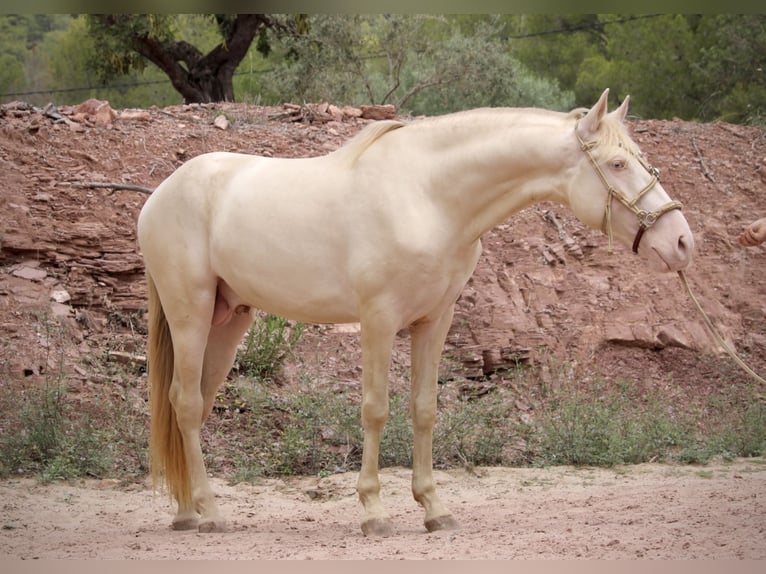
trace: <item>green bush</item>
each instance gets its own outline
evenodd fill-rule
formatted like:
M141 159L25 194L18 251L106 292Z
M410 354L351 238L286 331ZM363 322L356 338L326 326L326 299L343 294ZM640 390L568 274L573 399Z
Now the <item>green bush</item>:
M594 397L575 394L556 397L544 406L537 420L533 444L534 463L539 465L562 464L607 466L646 462L652 460L665 459L670 449L682 443L689 434L683 422L677 420L657 403L646 405L633 405L625 396L617 392L600 397Z
M271 314L260 314L248 331L243 346L238 353L236 364L240 373L251 377L266 378L274 377L288 353L292 351L299 341L305 327L303 323L297 322L291 325L287 319Z
M10 397L6 395L0 398L6 428L0 440L0 478L16 474L37 474L43 481L64 480L81 477L103 477L116 474L123 476L140 474L146 471L145 449L147 444L146 417L126 412L127 406L124 402L87 405L78 405L67 398L66 388L59 382L29 389L14 399L16 409L10 409Z

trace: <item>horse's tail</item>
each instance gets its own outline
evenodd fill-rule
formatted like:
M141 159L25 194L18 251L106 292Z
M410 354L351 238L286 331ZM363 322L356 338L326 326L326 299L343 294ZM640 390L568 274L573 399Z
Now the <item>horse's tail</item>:
M189 472L183 444L183 439L177 424L176 415L169 396L174 368L174 354L171 334L156 287L151 275L147 272L148 294L148 345L147 352L151 413L150 452L150 466L153 484L156 489L164 480L170 494L181 504L189 504L191 500L191 488Z

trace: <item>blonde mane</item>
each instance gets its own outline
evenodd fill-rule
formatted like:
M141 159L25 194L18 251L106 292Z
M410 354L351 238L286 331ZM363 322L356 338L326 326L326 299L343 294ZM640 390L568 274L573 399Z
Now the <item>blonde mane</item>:
M385 120L373 123L367 126L333 153L332 155L340 160L353 165L365 151L384 135L389 132L407 125L403 122L394 120Z

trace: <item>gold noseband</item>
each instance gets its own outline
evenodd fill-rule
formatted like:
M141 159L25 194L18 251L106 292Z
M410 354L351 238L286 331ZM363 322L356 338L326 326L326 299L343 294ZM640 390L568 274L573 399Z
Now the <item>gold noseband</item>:
M676 209L681 210L683 205L677 201L671 201L658 209L650 212L639 208L637 204L643 196L647 194L659 181L659 170L646 162L642 156L631 153L651 176L649 183L637 194L633 200L629 200L623 193L613 187L591 153L591 149L596 146L597 142L584 142L577 131L579 120L575 125L575 133L582 151L585 152L608 192L608 196L602 228L606 227L605 231L609 239L609 252L612 252L611 206L613 197L615 198L637 216L640 225L633 242L632 249L636 254L639 244L646 230L656 223L662 215Z

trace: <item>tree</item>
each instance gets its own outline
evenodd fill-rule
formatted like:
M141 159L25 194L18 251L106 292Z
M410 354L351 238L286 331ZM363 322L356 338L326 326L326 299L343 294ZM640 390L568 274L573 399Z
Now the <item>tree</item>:
M631 109L637 114L652 118L694 117L699 107L695 77L690 71L695 59L693 34L685 17L679 14L663 14L630 21L626 16L623 22L606 24L605 31L607 35L607 52L614 78L614 95L621 99L628 95L632 95ZM615 15L601 16L605 23L616 19ZM593 94L602 89L597 87Z
M101 48L97 58L91 60L91 65L99 71L103 80L115 75L125 74L132 69L143 70L147 61L153 63L167 75L173 86L184 98L186 102L234 101L233 76L238 65L246 55L253 41L260 35L258 46L259 50L266 52L270 49L264 35L267 29L287 29L286 24L266 14L211 15L223 40L205 54L197 47L184 40L177 39L174 32L174 17L167 15L148 15L109 14L105 15L86 15L89 31Z
M23 63L25 47L25 39L24 34L25 30L17 23L17 19L12 16L2 16L0 20L0 93L15 91L23 84L24 76L24 70Z
M308 32L298 37L290 36L275 44L275 49L287 55L274 69L268 78L276 93L308 101L327 101L352 104L373 103L391 103L414 114L435 114L482 106L537 106L566 110L574 104L571 93L559 90L555 84L530 72L508 53L508 46L501 34L505 24L497 18L489 16L469 20L438 15L312 15Z
M39 45L47 34L65 26L70 17L59 15L32 15L11 14L0 16L0 94L20 90L31 84L35 84L35 76L40 74L40 66L33 67L29 65L29 56L37 51Z
M530 14L508 16L508 37L512 47L512 53L528 68L551 80L555 80L561 89L574 91L577 105L589 106L597 100L604 88L611 87L609 83L603 84L592 93L582 94L575 89L578 81L578 71L582 62L587 59L594 58L605 53L607 40L603 25L596 14Z
M705 117L722 119L727 121L763 123L766 113L766 14L715 14L701 16L696 28L697 50L699 57L694 70L700 85L700 108Z

